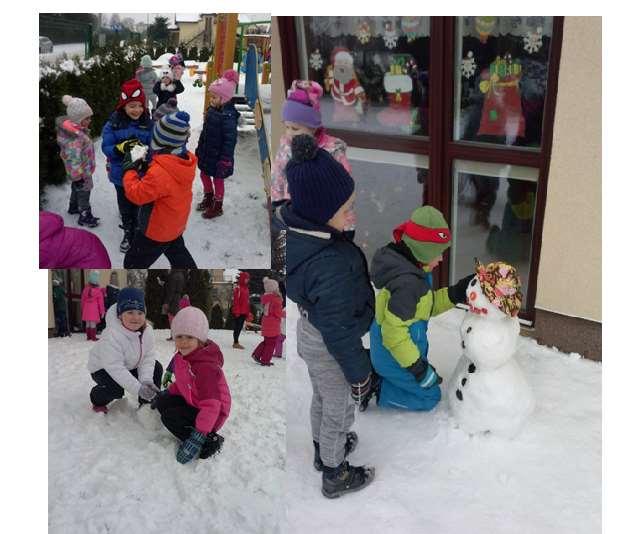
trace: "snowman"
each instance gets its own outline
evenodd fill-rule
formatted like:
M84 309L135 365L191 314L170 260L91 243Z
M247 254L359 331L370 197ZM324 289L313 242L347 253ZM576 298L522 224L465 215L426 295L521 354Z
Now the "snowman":
M514 357L517 347L520 326L517 314L520 309L522 298L519 279L515 268L503 262L491 263L485 266L476 261L476 275L470 283L466 293L470 309L461 326L462 347L464 351L449 382L448 397L451 411L461 428L470 434L488 432L511 439L520 431L527 418L534 409L535 403L531 389Z

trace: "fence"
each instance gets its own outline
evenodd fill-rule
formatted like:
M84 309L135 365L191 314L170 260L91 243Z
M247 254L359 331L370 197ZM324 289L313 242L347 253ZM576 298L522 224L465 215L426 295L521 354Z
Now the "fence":
M47 58L53 59L66 53L70 57L76 55L87 58L91 56L93 28L91 24L70 20L55 16L39 14L39 36L44 36L49 38L53 44L53 52L41 54L43 60Z

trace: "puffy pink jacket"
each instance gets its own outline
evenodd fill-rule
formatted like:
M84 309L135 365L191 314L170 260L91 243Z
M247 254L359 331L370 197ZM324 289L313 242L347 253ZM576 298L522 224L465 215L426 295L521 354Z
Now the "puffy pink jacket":
M185 357L178 352L174 355L174 366L175 382L169 386L168 390L170 394L182 396L188 404L199 409L195 423L196 429L205 434L218 431L223 425L229 415L231 404L230 392L222 369L223 363L223 356L218 346L213 342L209 340L206 346L200 347Z
M81 297L82 321L90 321L99 322L104 316L106 312L104 304L104 299L102 289L98 286L89 284L83 289Z
M111 262L105 247L97 236L85 230L69 227L65 227L62 217L57 214L45 211L40 211L39 216L39 268L74 268L107 269L111 268Z
M264 312L261 323L261 332L264 337L272 337L279 336L281 333L282 304L282 299L280 295L275 293L264 293L261 298L261 303L264 307Z

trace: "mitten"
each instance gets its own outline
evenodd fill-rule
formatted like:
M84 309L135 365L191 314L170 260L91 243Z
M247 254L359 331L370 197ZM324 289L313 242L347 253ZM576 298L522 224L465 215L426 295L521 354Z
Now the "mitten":
M371 374L369 373L365 380L359 383L351 384L351 395L354 400L356 404L360 404L366 397L368 393L371 386Z
M173 381L172 382L173 373L169 371L166 371L163 376L162 385L163 388L167 388Z
M145 402L149 402L153 400L156 395L160 392L160 388L159 388L152 383L146 382L141 385L138 395L141 403L141 399Z
M207 436L203 434L196 429L194 429L186 440L182 442L177 452L176 457L177 461L182 464L185 464L194 459L199 455L203 445L207 438Z
M449 299L453 304L464 303L466 300L466 291L468 286L471 281L476 275L472 274L460 280L454 285L448 287L448 295Z
M216 169L215 177L220 178L226 178L232 174L233 162L227 159L222 159L217 162Z
M210 457L219 452L224 441L224 438L215 432L209 433L200 453L200 458L205 459Z
M126 151L123 162L122 167L124 173L129 170L134 170L138 171L143 170L145 163L145 158L147 154L147 147L141 143L137 143L130 149Z
M410 373L414 375L416 380L422 388L430 388L442 382L442 378L437 373L435 368L421 358L420 358L413 364L406 368Z

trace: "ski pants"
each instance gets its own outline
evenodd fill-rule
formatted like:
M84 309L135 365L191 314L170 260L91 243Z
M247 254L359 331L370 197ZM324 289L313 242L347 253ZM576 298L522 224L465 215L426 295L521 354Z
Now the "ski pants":
M129 232L131 236L133 236L138 224L138 215L139 207L131 202L127 198L123 186L115 185L118 207L122 220L122 224L125 230Z
M67 321L67 315L66 310L58 310L55 312L55 316L57 331L57 336L61 337L69 334L69 331Z
M97 385L93 387L90 393L91 402L95 406L105 406L115 399L121 399L124 395L125 391L103 368L91 374ZM162 365L157 360L155 363L153 378L153 383L160 387L163 371ZM134 369L129 371L135 378L138 378L138 369Z
M156 407L160 414L163 425L175 436L182 441L188 438L195 427L195 422L199 409L186 403L182 396L169 394L158 399Z
M253 353L257 359L264 363L268 363L271 361L273 354L275 350L275 345L277 340L277 336L273 337L264 337L262 342L254 349Z
M149 268L163 253L169 261L172 268L186 268L197 269L197 266L186 246L182 235L170 242L157 242L147 237L140 232L136 232L131 247L125 255L123 264L124 268Z
M233 337L234 343L238 343L239 341L239 337L244 325L246 317L245 315L234 316L234 322Z
M71 183L71 191L69 204L69 208L73 211L77 209L81 213L89 209L90 209L90 190L84 190L85 184L84 180L78 180Z

